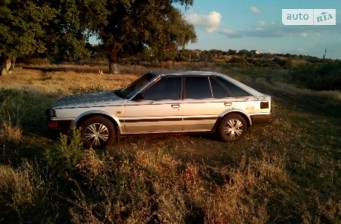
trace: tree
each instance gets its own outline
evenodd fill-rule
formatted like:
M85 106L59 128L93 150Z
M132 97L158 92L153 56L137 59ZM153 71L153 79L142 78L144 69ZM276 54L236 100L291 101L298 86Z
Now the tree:
M178 3L187 6L192 4L192 0L52 0L48 1L40 0L1 0L0 5L0 47L1 71L7 72L9 66L6 66L6 61L12 61L16 58L34 54L42 54L46 57L54 56L64 60L77 60L89 55L88 38L90 34L96 34L102 39L103 49L107 54L110 64L110 72L113 73L114 64L118 62L119 57L138 53L147 48L164 58L167 51L175 46L183 46L190 41L195 41L196 37L193 26L187 23L179 10L174 7L171 3Z
M105 23L102 13L106 1L100 0L50 0L49 2L50 6L58 11L58 13L45 29L46 33L44 40L48 49L46 55L60 60L73 61L89 57L91 49L89 45L88 40L90 33L90 28L94 26L94 23L100 22Z
M2 0L0 3L0 56L1 74L5 74L10 70L16 58L34 55L56 58L62 60L74 61L82 58L91 56L88 44L89 27L93 27L94 21L103 23L104 16L100 16L106 0L52 0L48 1L42 0Z
M44 42L40 39L45 35L45 27L56 15L58 12L43 1L25 0L24 1L18 0L2 0L0 4L0 61L1 71L0 75L6 74L13 68L15 59L36 52L44 52L46 49Z
M182 47L190 41L195 41L196 37L193 26L187 23L184 19L180 11L171 4L177 2L187 6L192 4L192 0L117 0L115 1L109 0L103 4L104 8L102 12L99 16L101 18L89 26L91 30L98 33L103 42L103 46L108 56L109 62L109 69L110 73L115 73L115 65L119 62L119 58L129 54L135 54L142 51L146 47L159 54L165 51L174 45Z

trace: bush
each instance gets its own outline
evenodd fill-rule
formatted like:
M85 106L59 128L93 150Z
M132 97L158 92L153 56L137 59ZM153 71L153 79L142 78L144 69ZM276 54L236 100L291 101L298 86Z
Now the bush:
M55 148L47 148L45 154L45 159L48 166L50 170L50 172L55 173L60 175L64 175L66 171L72 172L76 169L76 165L78 164L81 159L84 152L83 143L81 137L80 131L73 127L70 137L67 135L61 134L59 143L57 144Z
M249 64L248 63L247 59L244 57L232 57L230 61L228 62L231 63L245 65Z
M315 90L341 90L341 63L334 62L336 63L319 64L307 66L303 66L296 71L292 73L290 77L292 81L303 87Z

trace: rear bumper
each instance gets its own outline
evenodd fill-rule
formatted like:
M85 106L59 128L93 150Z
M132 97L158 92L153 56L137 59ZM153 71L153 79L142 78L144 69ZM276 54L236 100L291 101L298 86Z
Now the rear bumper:
M274 116L275 115L271 113L271 114L254 115L251 115L252 123L253 126L264 126L269 125L273 122Z

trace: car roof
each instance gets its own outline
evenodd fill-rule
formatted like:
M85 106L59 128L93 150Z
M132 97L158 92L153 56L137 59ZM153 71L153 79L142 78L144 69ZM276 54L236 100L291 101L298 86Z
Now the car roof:
M210 75L215 72L203 71L152 71L154 72L149 72L153 74L162 76L163 75L176 75L174 76L179 75L179 76L186 75L196 75L194 76L201 75Z
M207 76L218 76L228 80L229 81L234 84L248 92L254 96L258 97L262 97L266 95L260 92L245 84L225 74L220 73L216 72L208 71L154 71L149 73L156 75L157 76L165 76L169 75L176 76L202 76L200 75Z

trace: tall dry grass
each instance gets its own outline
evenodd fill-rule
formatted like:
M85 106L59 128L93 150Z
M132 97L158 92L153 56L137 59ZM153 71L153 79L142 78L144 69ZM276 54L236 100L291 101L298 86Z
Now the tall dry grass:
M11 96L7 96L3 95L0 92L0 100L2 97L2 102L0 106L0 123L2 124L0 127L0 142L5 143L7 142L12 143L18 144L21 140L22 134L21 122L23 118L23 110L19 104L18 106L18 101L11 98Z
M84 158L77 166L85 181L86 185L77 184L77 191L73 191L77 200L69 201L72 205L71 212L72 219L81 222L110 222L114 220L124 223L146 223L151 221L159 223L250 223L265 223L270 219L266 209L271 195L267 195L270 189L269 184L263 184L264 178L268 178L268 182L274 179L267 174L274 172L268 168L278 164L267 164L265 159L261 161L263 173L258 173L253 165L246 165L244 160L237 170L226 169L219 175L230 177L221 185L204 179L203 174L206 168L200 164L188 163L184 167L168 153L159 149L157 155L153 153L137 150L135 156L120 154L115 157L107 155L103 160L91 150L84 154ZM89 190L96 194L90 199L84 194ZM103 197L101 201L97 200Z
M315 94L322 94L321 99L329 98L329 93L315 92L288 88L281 81L288 72L262 69L255 71L242 68L213 67L209 64L198 65L188 64L188 68L221 71L233 76L242 81L249 82L274 96L273 109L277 117L271 127L253 130L244 141L228 145L219 141L211 135L170 135L136 136L121 138L119 144L108 150L102 151L83 149L76 131L70 139L63 135L58 142L46 138L45 116L43 111L57 99L65 95L84 92L115 89L126 85L141 74L104 75L100 76L95 72L85 70L69 71L18 69L10 76L0 77L1 118L10 124L11 129L17 128L20 132L16 138L15 130L7 131L4 125L0 127L1 134L0 155L0 222L9 223L26 223L30 222L53 223L318 223L339 223L341 219L340 196L340 162L338 158L340 146L340 136L339 117L315 110L309 102L315 99ZM329 105L336 101L327 101Z
M1 222L5 215L13 215L18 217L19 222L22 222L21 216L32 209L44 199L44 181L28 161L24 161L18 168L14 168L10 166L4 165L0 165L0 207L2 211L0 220Z
M82 92L93 89L94 90L113 90L124 86L137 78L139 76L132 74L110 75L109 74L99 75L95 72L91 73L84 71L85 72L63 71L46 71L31 69L23 69L19 68L15 70L11 76L1 77L0 81L2 89L13 89L32 92L40 92L46 94L54 94L67 95Z

